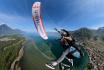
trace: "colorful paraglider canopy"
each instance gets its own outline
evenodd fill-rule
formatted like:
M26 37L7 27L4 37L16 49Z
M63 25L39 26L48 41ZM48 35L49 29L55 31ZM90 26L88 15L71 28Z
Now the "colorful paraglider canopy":
M32 14L34 23L39 34L43 39L47 40L48 38L46 31L44 27L43 20L42 22L41 9L41 2L35 2L32 7Z

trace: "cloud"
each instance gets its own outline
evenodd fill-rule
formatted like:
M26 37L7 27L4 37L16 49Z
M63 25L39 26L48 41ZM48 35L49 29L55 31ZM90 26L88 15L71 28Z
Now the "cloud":
M4 22L0 21L0 25L5 24Z
M14 28L19 29L20 29L24 31L29 31L27 32L32 31L34 30L34 24L31 17L27 17L21 16L17 15L19 16L13 15L2 13L0 13L0 19L1 23L5 23L6 24L12 28L16 29Z
M61 28L61 27L64 28L69 28L74 29L82 27L92 27L93 29L95 25L95 29L99 24L99 23L103 24L104 20L103 21L104 17L104 0L38 0L42 2L42 11L43 21L46 28L46 29L50 30L54 28L54 27ZM26 30L29 31L34 31L34 24L31 17L31 7L34 1L37 1L35 0L9 0L11 1L0 0L0 22L3 22L13 27L14 28L19 28L26 31Z
M94 29L98 29L100 27L104 27L104 22L102 23L101 23L94 25L93 25L88 28Z

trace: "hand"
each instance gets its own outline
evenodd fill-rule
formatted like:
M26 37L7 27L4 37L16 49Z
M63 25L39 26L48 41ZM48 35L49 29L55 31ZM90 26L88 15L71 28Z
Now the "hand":
M53 28L57 31L59 30L57 28Z
M72 41L72 38L70 37L64 37L64 38L69 40Z

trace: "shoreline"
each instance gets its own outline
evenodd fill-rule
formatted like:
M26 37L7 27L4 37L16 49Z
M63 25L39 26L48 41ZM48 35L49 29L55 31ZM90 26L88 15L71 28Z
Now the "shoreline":
M22 46L19 51L18 54L18 55L14 61L12 63L10 67L10 70L21 70L20 61L22 58L24 54L24 46Z

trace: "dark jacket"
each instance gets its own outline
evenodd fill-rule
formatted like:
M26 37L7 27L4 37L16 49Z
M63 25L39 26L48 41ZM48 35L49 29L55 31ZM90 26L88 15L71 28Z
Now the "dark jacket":
M72 40L71 41L67 39L64 41L61 41L61 43L64 49L70 48L69 47L74 45L75 44L75 40L72 36ZM65 45L65 41L67 41L68 45L67 46Z
M75 44L75 40L72 36L72 40L70 42L67 38L66 40L68 43L68 45L66 46L64 41L62 42L61 43L64 50L65 50L70 47L73 46L75 49L76 47L77 52L78 50L82 58L83 55L81 50L79 46L78 48L78 45ZM73 53L69 53L67 56L68 58L72 59L76 58L71 54Z

